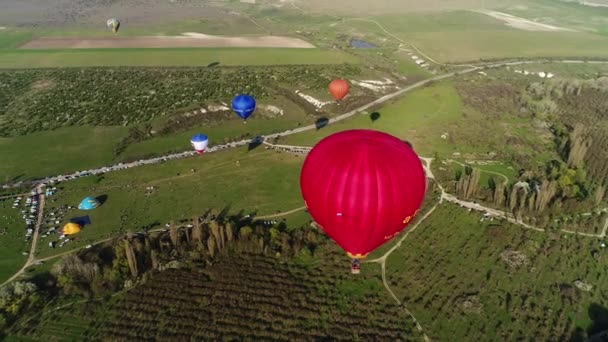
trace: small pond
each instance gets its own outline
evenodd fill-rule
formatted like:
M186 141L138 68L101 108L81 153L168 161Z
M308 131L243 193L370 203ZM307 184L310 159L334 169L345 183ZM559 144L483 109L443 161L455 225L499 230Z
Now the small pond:
M377 46L365 41L357 39L351 39L350 42L349 42L352 47L361 49L370 48L377 48Z

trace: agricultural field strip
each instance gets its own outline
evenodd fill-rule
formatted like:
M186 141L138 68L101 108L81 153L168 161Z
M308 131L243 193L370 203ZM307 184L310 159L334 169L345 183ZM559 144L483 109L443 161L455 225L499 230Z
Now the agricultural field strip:
M356 109L328 120L328 124L343 120L362 112L369 108L382 103L415 89L435 81L446 79L458 75L473 72L483 67L472 67L472 68L456 72L452 72L421 81L382 97ZM168 155L126 164L120 164L109 167L104 167L93 170L86 171L87 175L91 175L115 171L142 165L147 165L159 163L163 161L194 156L196 152L190 151ZM459 204L472 209L479 210L484 210L494 215L505 218L511 222L525 227L531 229L544 232L544 229L533 227L509 217L507 213L481 206L481 205L460 200L455 196L447 194L443 188L439 185L442 192L440 202L444 200ZM300 128L288 130L284 132L267 135L266 138L272 138L304 132L309 130L313 130L317 128L315 124L311 124ZM226 148L242 146L246 145L250 143L250 139L221 145L217 145L208 149L208 153ZM498 63L482 66L486 68L497 68L505 66L509 66L538 63L538 61L517 61L513 62L508 62ZM584 64L585 63L608 64L608 61L559 60L550 62L557 63ZM51 181L69 180L64 178L65 176L55 176L39 180L27 182L39 186ZM575 234L591 237L604 237L608 226L608 219L604 231L600 234L592 234L562 230L564 233ZM83 248L79 248L38 260L32 260L32 262L49 260L59 256L71 253ZM21 275L30 264L26 263L22 268L7 281L2 284L6 284ZM13 185L13 187L18 187L28 183L20 182ZM422 158L429 166L431 158ZM95 244L111 240L113 238L109 238L96 242ZM77 172L66 177L75 177L81 174ZM430 167L426 167L428 175L432 175ZM30 255L33 255L35 251L31 248ZM10 187L7 183L3 188ZM35 247L35 242L31 245Z

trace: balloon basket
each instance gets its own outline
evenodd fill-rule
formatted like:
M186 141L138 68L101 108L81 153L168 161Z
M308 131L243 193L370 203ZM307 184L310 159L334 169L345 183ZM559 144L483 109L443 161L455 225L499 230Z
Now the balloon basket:
M354 274L359 274L360 272L360 261L357 259L353 259L351 262L351 273Z

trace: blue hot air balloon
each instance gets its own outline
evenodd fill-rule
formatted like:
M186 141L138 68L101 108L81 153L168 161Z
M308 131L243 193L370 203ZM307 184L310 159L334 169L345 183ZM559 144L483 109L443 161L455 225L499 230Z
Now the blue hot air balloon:
M98 200L92 197L85 197L81 202L78 207L79 210L91 210L97 208L100 204Z
M232 101L232 108L235 113L245 121L253 112L255 110L256 104L255 100L252 96L244 94L240 94L235 97Z
M198 154L202 154L204 152L208 145L208 138L206 135L202 134L195 134L191 139L191 144Z

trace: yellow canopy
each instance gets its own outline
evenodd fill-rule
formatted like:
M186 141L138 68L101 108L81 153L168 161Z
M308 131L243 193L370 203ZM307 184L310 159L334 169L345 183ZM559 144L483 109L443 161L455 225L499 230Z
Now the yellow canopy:
M68 235L75 234L80 232L81 228L78 224L74 223L67 223L63 228L63 234Z

